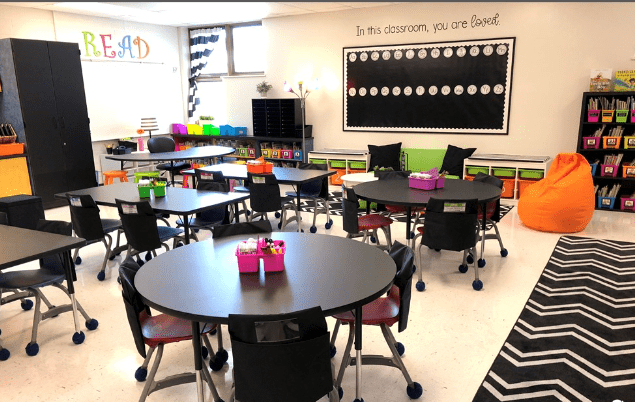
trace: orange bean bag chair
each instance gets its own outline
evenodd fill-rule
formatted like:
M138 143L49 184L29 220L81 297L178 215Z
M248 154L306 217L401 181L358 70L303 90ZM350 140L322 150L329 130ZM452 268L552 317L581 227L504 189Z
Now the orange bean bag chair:
M582 155L575 153L562 153L557 155L545 178L529 186L525 189L518 202L518 214L522 222L529 228L541 231L560 233L575 233L583 230L592 218L595 206L594 186L589 163Z

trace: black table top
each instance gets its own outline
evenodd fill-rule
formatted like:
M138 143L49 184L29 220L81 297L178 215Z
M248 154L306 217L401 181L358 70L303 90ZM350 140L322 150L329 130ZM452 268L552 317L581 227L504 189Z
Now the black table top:
M72 237L53 233L39 231L4 225L0 225L0 270L32 261L50 255L80 247L86 244L85 238Z
M213 206L220 206L234 203L249 198L249 194L237 192L227 193L197 190L193 189L166 186L166 195L163 197L140 198L137 188L137 184L129 182L124 182L105 186L101 186L71 191L69 193L75 195L89 194L98 205L103 205L116 207L115 199L119 199L127 201L134 201L147 200L155 212L161 212L179 214L191 214L203 211ZM66 193L59 193L54 196L60 198L66 198Z
M326 170L303 169L280 167L274 167L272 172L280 184L300 184L324 177L336 174L336 171ZM204 167L199 170L211 172L212 171L221 171L226 178L240 180L245 180L248 178L246 165L233 164L229 163L224 163ZM194 174L194 168L184 172L185 173Z
M235 152L235 148L220 146L205 146L201 147L195 147L180 151L157 153L142 152L117 155L107 155L106 159L121 161L174 161L194 159L207 159L231 154Z
M379 180L362 183L355 186L354 191L358 197L372 202L376 202L384 204L408 206L425 206L431 197L442 199L477 199L481 203L492 201L501 197L502 190L493 185L480 182L476 182L464 180L450 179L445 180L443 189L429 190L414 189L409 187L407 179L394 179L392 180Z
M250 273L239 273L235 253L237 244L253 235L245 235L198 242L164 253L144 264L135 277L135 285L148 305L168 314L194 321L227 323L229 314L248 314L263 315L289 313L320 305L326 315L351 310L380 296L390 288L396 271L395 263L390 256L376 247L353 240L329 235L276 232L262 236L286 241L285 268L283 272Z

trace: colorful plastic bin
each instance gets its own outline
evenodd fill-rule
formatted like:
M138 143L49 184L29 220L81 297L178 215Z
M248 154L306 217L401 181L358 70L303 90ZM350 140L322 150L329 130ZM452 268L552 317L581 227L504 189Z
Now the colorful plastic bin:
M503 186L501 196L501 198L508 198L506 199L514 198L514 194L515 186L516 179L512 179L502 178L501 179L503 182Z
M603 148L606 149L619 149L621 142L622 137L606 136L607 137L602 137L603 141Z
M540 180L533 180L519 179L517 180L518 190L518 198L520 198L525 190L530 186L536 183Z
M543 170L523 169L519 169L519 177L522 179L542 179L544 176L544 172Z
M624 141L623 146L624 144L624 149L631 149L635 148L635 136L624 136Z
M601 142L601 137L583 137L583 149L598 149Z
M346 161L342 160L330 160L329 163L330 167L333 168L340 168L345 169L346 167Z
M630 113L630 121L631 123L635 123L635 110L631 110Z
M620 209L624 211L635 211L635 198L625 197L621 197L621 205Z
M598 196L597 198L598 202L598 208L605 209L613 209L615 200L615 197L602 197Z
M599 120L600 114L600 110L590 109L592 110L588 110L588 122L598 122Z
M150 198L152 189L152 186L138 186L138 191L140 199L141 198Z
M500 178L516 177L516 172L515 168L500 168L494 167L493 169L492 167L493 175Z
M624 123L628 121L627 120L629 115L629 110L616 110L615 112L615 116L616 122L620 123Z
M619 165L609 165L601 164L600 167L601 168L600 172L600 176L603 177L616 177L619 169Z
M274 240L275 254L265 254L262 249L264 245L264 239L261 239L258 244L256 253L248 254L241 254L237 245L235 254L238 262L238 268L240 273L253 273L259 271L260 259L263 259L263 267L265 272L279 272L284 270L284 257L286 253L286 246L282 240Z
M294 150L293 153L293 159L296 160L303 160L303 154L301 150Z
M609 123L613 121L614 115L615 110L602 110L601 115L601 119L603 123Z
M335 170L336 174L330 176L331 185L339 185L343 184L343 181L342 176L346 174L346 169L342 169L336 168L338 169L329 169L331 170Z
M135 177L134 182L137 183L144 177L153 178L159 178L160 172L158 171L146 171L144 172L135 172L134 175Z
M348 161L348 165L349 169L361 169L366 170L366 162L364 161Z
M466 170L467 174L476 176L476 174L481 173L488 174L489 170L489 168L485 166L470 166L466 165Z
M595 176L597 170L598 164L596 163L594 164L590 164L591 170L592 177L593 176Z
M622 165L622 177L627 178L635 178L635 165Z

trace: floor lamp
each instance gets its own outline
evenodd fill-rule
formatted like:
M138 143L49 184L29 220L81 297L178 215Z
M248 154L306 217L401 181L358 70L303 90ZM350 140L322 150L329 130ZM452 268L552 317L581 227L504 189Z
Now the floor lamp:
M149 138L153 138L151 132L159 129L158 125L157 120L156 118L141 118L141 127L144 131L148 131L149 135Z
M306 88L303 92L303 81L298 81L298 92L295 92L290 84L285 81L283 86L283 90L294 94L299 97L301 102L302 120L302 158L303 162L307 162L307 155L305 143L305 128L306 124L305 119L305 99L309 96L310 92L318 89L318 82L317 78L316 78L311 88Z

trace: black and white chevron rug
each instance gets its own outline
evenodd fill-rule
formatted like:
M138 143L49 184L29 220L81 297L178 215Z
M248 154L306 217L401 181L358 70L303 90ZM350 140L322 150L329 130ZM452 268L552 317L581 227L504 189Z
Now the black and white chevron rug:
M566 236L560 238L538 282L512 330L473 399L474 402L495 401L581 401L590 402L635 401L635 243Z
M330 204L329 202L330 209L330 213L337 216L341 216L342 214L341 204L342 198L342 192L330 192L329 195ZM314 202L313 201L303 200L301 202L301 211L306 212L313 212L314 206L313 208ZM406 222L406 214L402 213L391 214L391 217L398 222ZM501 214L500 218L506 215L513 207L509 205L501 205ZM361 215L365 214L365 210L360 210L359 214ZM318 207L323 207L323 203L318 203Z

